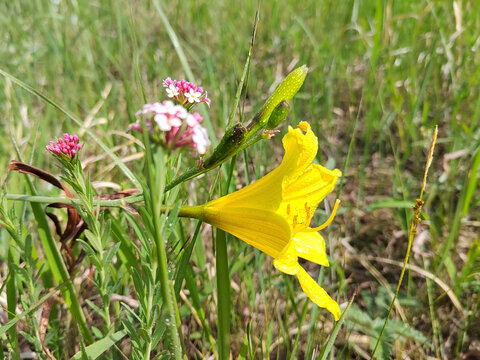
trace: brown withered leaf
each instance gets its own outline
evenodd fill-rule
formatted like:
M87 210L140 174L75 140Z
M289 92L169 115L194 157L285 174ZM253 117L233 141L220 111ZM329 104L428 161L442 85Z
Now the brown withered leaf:
M17 171L26 174L35 176L61 189L65 192L66 196L72 198L73 196L69 190L53 175L43 170L28 164L26 164L16 160L12 160L8 168L11 171Z
M64 230L62 232L60 222L55 214L48 212L47 209L51 207L56 208L60 208L65 206L54 206L58 204L48 204L45 210L47 215L54 223L56 232L60 237L61 247L66 253L68 259L70 273L72 265L75 261L74 255L71 249L73 245L73 241L69 247L66 242L71 239L75 240L81 233L84 229L84 222L77 210L71 205L67 207L67 224ZM9 165L9 170L35 176L43 180L64 191L66 196L73 199L73 196L69 189L64 185L53 175L46 171L33 166L13 159Z
M469 351L462 356L462 360L480 360L480 351L476 350L472 350L470 351Z

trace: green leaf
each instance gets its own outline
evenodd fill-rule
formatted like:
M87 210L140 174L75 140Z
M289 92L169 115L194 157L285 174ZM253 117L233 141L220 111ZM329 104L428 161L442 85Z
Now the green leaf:
M98 315L105 321L106 321L105 314L98 306L91 301L87 299L85 301L89 307L93 309L97 314Z
M325 360L328 356L334 344L336 338L345 319L346 315L347 315L355 297L355 294L353 294L349 301L338 322L336 323L334 328L325 346L323 347L321 352L317 359Z
M194 234L191 241L187 246L184 251L180 259L180 261L177 267L177 272L175 278L174 289L175 297L178 299L185 274L189 265L189 261L197 238L200 231L201 226L202 222L198 221L195 228Z
M409 200L398 199L390 198L386 198L374 202L367 207L367 212L370 212L377 209L389 208L400 209L411 208L414 206L415 202L414 200L409 201Z
M121 244L119 243L115 243L113 246L107 253L104 257L103 262L104 266L107 270L108 272L108 267L109 267Z
M163 337L164 333L166 329L166 325L165 322L158 322L156 325L156 326L152 335L152 347L155 348L159 342Z
M114 344L123 338L127 334L126 330L122 330L113 334L105 336L104 338L85 348L85 353L89 359L96 359L106 351L111 348ZM83 359L81 350L70 359L74 360L78 360Z
M51 291L46 295L41 298L36 302L32 305L25 311L9 321L5 324L1 326L0 327L0 336L1 336L13 326L20 320L21 320L27 315L34 312L35 311L47 300L52 296L56 294L57 290L61 289L65 284L61 284Z
M469 173L468 181L466 185L465 195L465 199L463 205L463 210L462 212L464 216L469 213L469 209L472 198L475 193L478 189L477 184L478 180L477 176L480 165L480 146L475 153Z
M394 320L390 320L388 327L388 331L393 333L397 336L402 336L400 337L411 339L417 342L428 345L431 348L433 348L433 345L430 339L427 337L420 331L410 326L406 323L399 321Z
M168 239L171 233L179 219L178 214L180 209L181 203L180 201L177 201L175 205L168 215L168 217L166 223L166 229L164 237L166 239ZM171 195L172 193L173 192L168 193Z
M116 241L116 242L120 243L119 256L127 269L134 268L138 268L138 262L135 253L135 246L127 235L125 229L126 225L121 225L119 220L110 215L110 218L112 226L112 236Z
M137 270L132 268L131 274L135 289L137 297L137 298L142 309L146 309L147 308L146 301L146 296L144 283L142 279Z
M92 333L93 333L95 337L99 338L103 338L103 334L97 327L93 326L91 327Z

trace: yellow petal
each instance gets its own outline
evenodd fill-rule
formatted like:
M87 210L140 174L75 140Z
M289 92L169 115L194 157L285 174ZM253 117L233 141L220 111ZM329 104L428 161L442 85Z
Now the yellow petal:
M289 243L291 238L291 231L287 222L279 215L272 212L256 208L234 207L230 207L218 208L209 206L205 206L202 220L233 235L258 249L263 252L275 258L280 254Z
M336 321L338 321L341 315L341 312L337 302L332 299L323 288L319 286L300 265L297 274L296 274L299 281L303 290L308 297L316 304L321 307L325 308L333 314Z
M291 275L295 275L298 271L299 266L295 246L292 240L284 249L282 253L277 257L273 261L273 265L280 271L287 274Z
M318 202L322 200L326 195L332 191L338 179L342 175L339 169L330 170L318 164L311 164L302 174L284 187L284 197L285 201L294 201L306 197L313 199Z
M285 152L284 158L280 167L285 166L294 167L294 172L287 175L286 180L287 184L291 179L293 180L303 173L305 169L309 166L314 159L318 150L318 139L311 130L310 125L305 122L301 122L296 129L289 127L288 132L284 137L282 141L284 146Z
M322 236L317 232L299 232L293 235L293 241L296 251L296 255L305 259L316 263L325 266L329 266L329 263L326 254L325 242Z
M265 210L276 211L282 203L284 183L289 181L285 179L297 178L310 164L313 160L318 149L318 143L317 139L306 122L302 122L297 129L289 128L288 132L283 139L285 154L281 164L275 169L256 182L240 190L212 201L207 204L208 206L223 207L229 206L236 207L253 207ZM307 133L303 134L299 128L303 129Z
M280 166L259 180L237 191L212 201L211 201L205 205L219 208L224 207L253 207L274 212L279 208L282 200L282 192L283 170L279 171Z
M307 218L312 216L318 204L326 195L332 191L341 173L338 169L333 170L329 170L322 166L315 164L311 164L304 172L295 179L284 185L283 200L278 212L286 217L290 220L296 215L298 223L303 223ZM307 207L310 214L307 214Z

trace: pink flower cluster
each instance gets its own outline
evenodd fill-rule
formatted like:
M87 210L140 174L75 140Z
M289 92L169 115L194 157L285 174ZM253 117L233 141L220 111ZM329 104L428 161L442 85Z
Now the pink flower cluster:
M173 98L180 104L188 108L192 106L196 103L204 102L210 107L210 100L207 95L207 91L204 91L203 88L185 80L173 80L169 77L163 81L163 85L166 89L167 95L169 98Z
M146 104L136 115L144 118L148 129L154 138L158 135L161 141L167 148L171 149L183 147L189 147L196 150L201 155L205 154L210 143L206 129L199 124L204 120L199 113L190 114L182 105L175 105L171 100L166 100L161 103ZM141 127L139 121L129 127L133 130L141 131Z
M69 135L68 133L64 133L63 138L58 138L57 142L51 141L49 143L46 147L46 151L47 150L56 155L64 154L66 156L71 159L73 159L77 153L82 147L82 145L78 143L79 139L77 135Z

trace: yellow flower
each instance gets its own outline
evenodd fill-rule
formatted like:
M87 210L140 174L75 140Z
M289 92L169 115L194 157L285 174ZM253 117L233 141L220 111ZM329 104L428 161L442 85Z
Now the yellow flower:
M334 187L341 173L338 169L330 170L312 163L318 150L318 142L308 123L302 121L296 129L290 128L283 139L285 154L281 165L259 180L240 190L217 199L197 208L196 217L235 236L274 258L273 263L278 270L291 275L296 275L305 294L315 303L331 312L337 321L341 314L338 304L318 285L298 263L298 256L324 266L329 266L323 237L317 232L332 222L338 203L337 202L331 216L324 225L316 228L310 228L310 222L318 204Z

